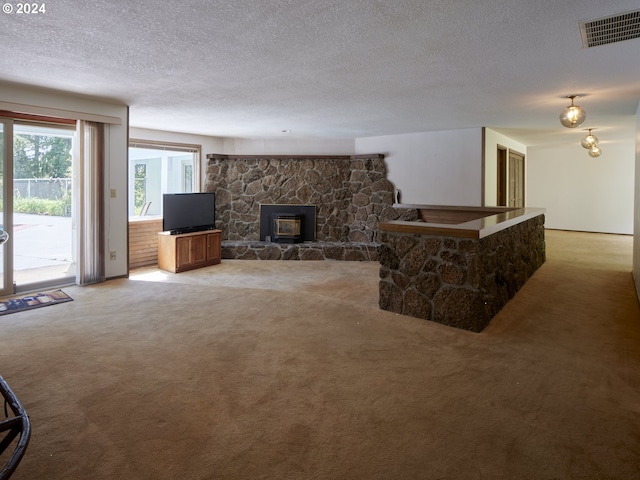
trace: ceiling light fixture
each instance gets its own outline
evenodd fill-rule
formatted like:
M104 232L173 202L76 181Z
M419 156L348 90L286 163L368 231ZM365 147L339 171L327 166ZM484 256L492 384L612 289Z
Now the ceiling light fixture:
M586 118L586 114L584 110L579 106L574 104L574 99L578 97L578 95L571 95L566 97L571 99L571 105L567 106L564 111L560 115L560 121L562 125L568 128L574 128L578 127L582 125Z
M583 148L587 149L591 149L594 146L598 144L598 138L591 134L592 129L588 129L588 134L581 140L581 144Z
M589 151L588 153L590 157L596 158L600 156L602 152L600 147L597 145L593 145Z

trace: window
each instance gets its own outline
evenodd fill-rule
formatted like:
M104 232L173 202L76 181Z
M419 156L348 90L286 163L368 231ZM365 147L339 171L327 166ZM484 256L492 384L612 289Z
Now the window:
M134 217L142 215L155 216L162 216L162 194L167 193L186 193L195 192L200 190L199 180L200 146L192 145L152 142L141 140L131 140L129 144L129 216Z
M134 167L134 214L139 216L147 200L147 195L146 180L147 182L146 169L147 165L144 163L136 163Z

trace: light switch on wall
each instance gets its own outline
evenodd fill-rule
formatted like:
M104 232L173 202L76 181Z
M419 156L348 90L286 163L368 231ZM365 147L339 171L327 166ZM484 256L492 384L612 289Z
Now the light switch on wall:
M110 197L112 198L116 198L116 189L111 189L110 192Z

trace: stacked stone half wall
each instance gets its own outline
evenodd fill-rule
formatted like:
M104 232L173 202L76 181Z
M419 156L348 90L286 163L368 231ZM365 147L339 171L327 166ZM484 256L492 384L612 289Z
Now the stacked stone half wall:
M379 251L381 265L379 291L379 304L382 309L432 321L476 332L483 330L491 320L545 261L544 214L480 239L470 239L429 235L382 232L382 245Z

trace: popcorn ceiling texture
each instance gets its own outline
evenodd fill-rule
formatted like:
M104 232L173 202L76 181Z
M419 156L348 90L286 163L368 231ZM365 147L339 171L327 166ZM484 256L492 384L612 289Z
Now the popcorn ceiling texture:
M639 39L616 43L612 48L582 50L578 22L638 9L638 0L511 1L483 0L322 1L184 0L180 2L115 0L83 2L63 1L47 2L47 13L35 15L0 14L3 48L0 58L0 81L67 91L131 106L129 119L134 127L234 138L282 138L281 129L292 129L293 139L353 139L420 132L506 126L501 133L524 145L570 143L558 122L558 114L566 104L565 95L587 93L582 104L590 118L607 127L606 139L633 137L639 68L637 57Z

